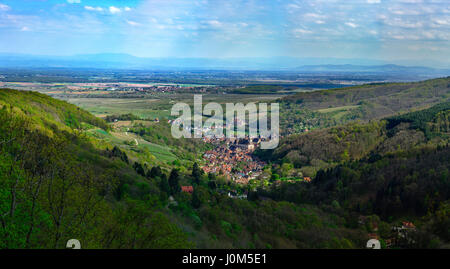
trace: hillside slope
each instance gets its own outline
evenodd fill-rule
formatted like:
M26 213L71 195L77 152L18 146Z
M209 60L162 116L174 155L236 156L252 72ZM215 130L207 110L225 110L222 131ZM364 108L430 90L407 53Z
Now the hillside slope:
M64 248L68 239L79 239L83 248L211 248L362 248L368 239L363 229L349 229L341 217L322 211L319 207L284 202L243 200L230 198L227 191L242 191L241 187L233 185L218 176L201 174L198 167L183 167L184 174L177 164L169 174L154 163L151 167L138 162L130 163L130 158L118 145L104 149L105 142L88 135L84 128L88 125L107 128L102 121L73 106L40 94L9 90L0 90L1 101L0 118L0 248ZM192 185L194 189L193 195L181 192L181 185ZM144 128L145 135L158 136L158 128ZM175 200L168 200L169 195Z
M450 134L450 102L444 102L426 109L386 118L379 121L375 120L369 123L349 123L345 125L316 130L302 134L291 135L281 140L279 147L274 150L256 152L262 157L272 161L287 161L293 163L296 167L309 166L319 163L336 163L364 158L370 154L387 154L402 150L408 150L429 144L434 145L444 145L449 142Z
M406 112L412 110L423 109L442 102L446 102L450 100L450 77L411 83L397 83L373 84L344 88L310 92L304 92L281 99L281 126L283 133L287 134L301 132L307 129L313 129L333 126L356 120L368 121L394 115L400 112Z
M402 218L415 221L419 231L433 239L415 240L421 244L406 244L399 247L441 247L448 239L448 164L449 103L444 103L426 110L365 124L351 124L290 137L282 141L281 148L265 154L274 166L291 162L299 169L309 168L315 176L311 184L302 183L275 185L255 191L249 186L236 186L219 175L202 173L198 165L178 164L161 169L157 163L133 163L120 145L111 144L89 135L90 130L104 128L104 134L109 134L109 125L76 107L40 94L0 89L0 248L64 248L68 239L79 238L84 248L364 248L372 228L355 225L355 214L373 215L385 229ZM140 127L132 131L155 141L165 132L156 128ZM248 199L228 198L228 192L248 193ZM181 186L193 186L193 194L182 192ZM383 239L391 236L383 233Z
M388 227L394 227L401 221L414 222L418 227L408 240L396 238L396 247L448 247L450 242L450 146L450 101L429 108L364 124L351 123L346 125L313 131L306 134L292 135L282 140L279 148L272 151L258 151L259 155L273 163L272 171L280 171L291 164L302 174L313 177L311 183L282 184L281 187L262 188L258 190L256 195L302 204L307 203L327 208L333 212L345 212L348 223L354 223L355 228L362 219L368 216L376 219L372 222L381 230L370 230L385 240L399 236Z
M176 248L193 246L187 240L187 236L163 214L162 206L157 203L160 193L157 186L136 173L120 150L108 151L97 149L79 129L86 124L106 128L105 122L74 106L38 93L0 89L0 248L65 248L66 241L75 237L82 242L82 248Z
M0 89L0 107L7 106L13 107L16 113L23 113L24 116L29 117L36 126L36 127L40 126L49 129L62 129L66 130L75 129L80 129L83 123L92 125L104 129L108 128L106 122L94 116L88 112L76 106L60 100L50 98L46 95L40 93L29 91L20 91L8 89Z

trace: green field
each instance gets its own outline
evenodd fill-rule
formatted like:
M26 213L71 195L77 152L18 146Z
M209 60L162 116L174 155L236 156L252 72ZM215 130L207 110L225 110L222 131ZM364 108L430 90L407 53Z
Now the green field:
M186 103L192 106L194 98L193 94L175 94L171 95L167 95L166 98L156 99L132 98L70 98L65 100L86 110L99 117L104 117L108 115L117 115L130 113L145 119L153 119L157 118L161 119L166 118L170 118L171 108L175 103L181 102ZM234 103L265 102L269 103L281 97L281 95L266 95L236 94L203 94L203 105L211 102L215 102L221 104L225 111L225 103Z
M87 131L89 134L106 142L111 144L118 145L129 150L133 152L138 152L138 153L142 150L147 150L154 156L156 161L160 161L165 162L173 161L178 159L172 152L171 148L167 146L160 145L153 143L149 142L138 136L128 132L118 133L113 132L109 133L101 129L92 129ZM136 146L136 139L139 142Z
M170 111L166 110L162 110L156 109L156 105L161 104L161 101L157 99L138 99L132 98L128 99L124 98L78 98L76 99L68 99L69 102L89 111L95 115L100 117L104 117L108 115L117 115L131 113L142 118L153 119L157 117L163 118L164 117L168 118Z

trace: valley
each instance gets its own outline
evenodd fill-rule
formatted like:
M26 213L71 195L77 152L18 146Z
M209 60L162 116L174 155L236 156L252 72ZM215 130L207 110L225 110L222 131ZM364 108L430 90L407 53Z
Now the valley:
M258 89L251 88L239 93L208 86L168 86L174 90L140 90L112 91L114 96L105 98L103 89L89 90L73 89L71 93L41 90L46 95L27 90L0 89L1 143L2 209L13 213L1 221L9 230L0 234L2 246L32 247L43 246L61 248L66 238L78 237L86 248L185 248L193 246L201 248L364 248L368 238L380 239L384 248L448 247L449 164L448 143L450 138L449 111L450 82L448 77L423 82L368 85L336 89L282 93L265 85L261 94L254 94ZM281 142L275 150L259 150L259 139L174 139L171 134L171 106L177 102L185 102L192 107L193 95L202 93L204 102L228 103L233 102L280 102ZM21 193L16 208L9 207L12 198L10 190ZM53 219L58 217L67 224L64 229ZM97 225L103 219L109 219L109 226ZM152 240L133 241L136 235ZM405 233L409 241L403 241L398 231ZM34 215L29 219L20 212L30 212ZM12 232L21 241L8 237ZM413 223L405 228L401 228L402 223ZM51 193L65 193L63 198ZM42 235L48 235L48 239L41 240ZM37 160L45 161L37 167Z

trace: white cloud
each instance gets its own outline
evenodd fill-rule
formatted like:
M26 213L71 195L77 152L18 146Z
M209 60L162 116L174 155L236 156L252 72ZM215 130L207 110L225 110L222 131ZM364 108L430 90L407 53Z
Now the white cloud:
M110 5L109 10L111 14L116 14L120 13L124 11L129 12L127 11L131 11L131 8L130 7L118 8L120 7L111 6Z
M216 20L208 20L210 21L206 21L203 23L213 27L218 27L222 26L222 23L220 21Z
M450 19L434 19L434 23L440 25L450 25Z
M413 35L392 35L390 36L394 39L401 40L420 40L421 38L417 35L411 34Z
M308 13L304 14L304 17L314 18L315 19L324 18L325 16L315 13Z
M400 0L398 1L402 3L406 3L413 4L422 3L422 0Z
M27 27L25 26L21 28L21 31L29 31L31 30Z
M306 34L312 34L313 32L309 30L303 29L294 29L294 31L293 31L295 36L298 37L300 37Z
M86 10L93 11L99 11L99 12L103 11L103 8L99 7L86 6L84 7Z
M424 37L428 39L432 39L436 38L436 35L434 33L430 32L426 31L428 32L424 32L422 33Z
M133 26L138 26L141 24L134 21L127 20L126 22L130 25Z
M381 0L367 0L367 3L372 4L377 4L381 3Z
M81 3L81 0L67 0L68 3L73 4L77 4Z
M288 4L287 7L289 9L297 9L301 8L299 5L295 4Z
M420 15L424 10L423 8L417 9L411 8L413 9L409 8L401 7L403 8L389 8L389 9L392 14L399 15Z
M421 21L416 20L414 21L406 21L399 18L395 18L391 19L386 19L385 18L384 23L390 26L404 28L418 28L423 27L424 23Z
M121 9L113 6L111 6L110 5L109 10L111 13L111 14L115 14L123 12L122 11Z
M3 11L7 11L11 9L8 5L2 4L0 2L0 10Z
M350 27L354 28L358 27L358 25L354 23L350 22L347 22L344 24Z

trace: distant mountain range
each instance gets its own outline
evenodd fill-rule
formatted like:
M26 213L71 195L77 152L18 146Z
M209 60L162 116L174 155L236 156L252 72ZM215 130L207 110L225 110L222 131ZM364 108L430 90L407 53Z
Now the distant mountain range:
M449 70L443 69L437 69L428 67L418 66L404 66L392 64L376 65L356 65L347 64L343 65L306 65L296 68L296 70L315 72L329 72L333 71L342 72L393 72L410 73L414 73L429 74L442 72L444 74L449 74Z
M396 73L415 74L439 76L445 76L450 75L450 68L446 69L442 69L418 66L405 66L392 64L382 61L366 59L313 58L274 57L260 58L148 58L138 57L127 54L97 54L66 56L41 56L21 54L0 54L0 68L83 68L116 69L161 70L185 70L189 69L208 70L234 70L285 71L308 72L355 72L378 73Z

